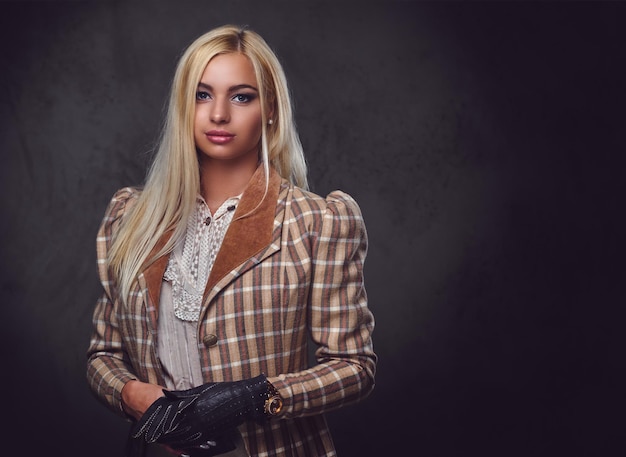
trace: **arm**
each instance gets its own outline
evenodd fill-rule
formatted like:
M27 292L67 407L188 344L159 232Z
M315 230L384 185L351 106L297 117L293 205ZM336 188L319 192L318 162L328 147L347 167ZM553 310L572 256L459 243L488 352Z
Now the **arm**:
M318 232L312 245L311 260L313 269L308 307L308 319L311 338L318 346L316 353L318 365L301 373L285 374L268 379L278 390L284 402L283 413L285 417L293 417L316 414L338 408L362 400L370 394L373 388L377 358L374 352L371 336L374 328L374 318L367 306L367 297L364 285L363 267L368 245L367 233L360 209L354 199L343 192L335 191L326 198L327 206Z
M91 339L87 352L87 380L94 394L110 408L118 414L125 416L125 412L122 404L122 390L127 382L136 378L132 371L129 357L124 347L122 335L118 318L120 302L118 298L114 280L111 276L106 261L112 238L118 227L123 215L128 208L127 204L134 194L133 190L126 188L116 192L107 208L97 235L97 246L98 272L103 292L95 307L93 314L93 327ZM129 409L142 408L136 404Z

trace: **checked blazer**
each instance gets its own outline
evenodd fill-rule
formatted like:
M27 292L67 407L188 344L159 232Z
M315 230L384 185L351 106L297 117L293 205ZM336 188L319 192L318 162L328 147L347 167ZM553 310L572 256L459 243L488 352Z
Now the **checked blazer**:
M368 306L363 271L368 239L360 208L352 197L341 191L333 191L325 198L293 186L271 169L266 194L264 168L259 166L244 192L208 279L197 331L204 382L232 381L249 378L264 372L285 401L281 414L264 425L245 423L240 429L250 456L336 456L324 413L363 400L373 390L377 359L372 342L374 318ZM157 350L157 324L160 290L168 258L164 255L142 270L125 303L117 295L116 282L106 264L107 251L125 213L141 190L128 186L116 192L109 204L97 235L98 271L103 290L93 312L93 331L87 354L87 379L94 394L119 416L126 417L121 406L121 389L132 378L165 386ZM159 242L154 251L167 242L167 234Z

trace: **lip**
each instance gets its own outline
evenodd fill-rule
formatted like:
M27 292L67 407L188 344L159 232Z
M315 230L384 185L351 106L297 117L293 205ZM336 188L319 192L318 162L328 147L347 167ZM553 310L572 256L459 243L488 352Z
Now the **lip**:
M221 130L212 130L205 133L206 136L209 141L215 144L225 144L231 141L235 138L235 135L227 131Z

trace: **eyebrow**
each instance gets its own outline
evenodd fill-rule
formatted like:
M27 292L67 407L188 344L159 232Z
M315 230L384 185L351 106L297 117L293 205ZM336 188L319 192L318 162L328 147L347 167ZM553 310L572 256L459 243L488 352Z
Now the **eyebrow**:
M238 84L240 85L231 86L228 90L228 92L234 92L243 89L250 89L255 91L258 92L257 88L251 85L245 84ZM203 88L209 90L213 90L212 86L208 84L201 82L198 83L198 88Z

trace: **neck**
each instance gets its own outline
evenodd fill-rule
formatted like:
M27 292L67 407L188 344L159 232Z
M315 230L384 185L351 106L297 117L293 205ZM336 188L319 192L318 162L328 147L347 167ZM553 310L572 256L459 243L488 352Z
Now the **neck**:
M201 193L209 208L213 214L228 198L241 194L244 191L250 179L256 170L258 163L256 156L251 155L241 160L217 160L205 157L201 158L200 166L201 182Z

